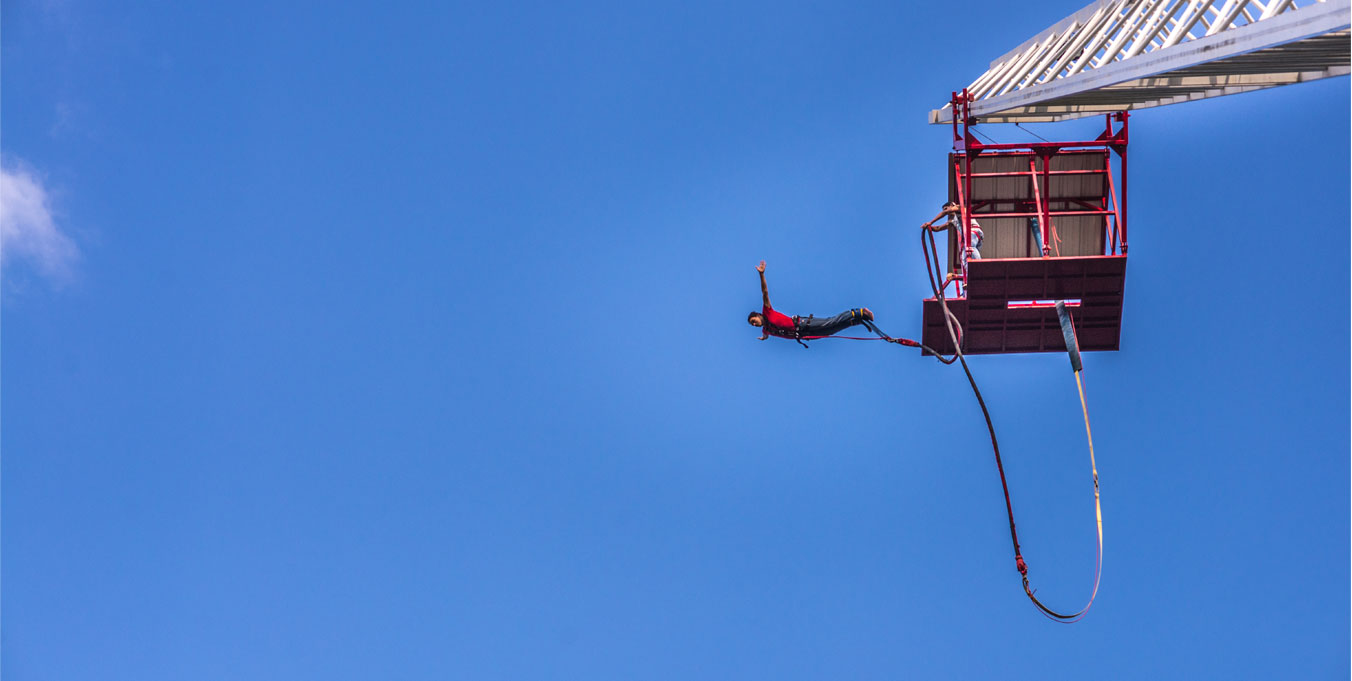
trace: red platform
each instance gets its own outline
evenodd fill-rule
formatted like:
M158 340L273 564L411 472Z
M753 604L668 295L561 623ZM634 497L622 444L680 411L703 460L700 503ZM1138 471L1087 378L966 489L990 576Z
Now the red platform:
M1099 256L986 259L969 261L966 297L949 299L948 306L962 325L964 354L1047 352L1064 352L1066 348L1054 306L1056 300L1069 300L1081 351L1118 351L1126 265L1126 255ZM923 302L923 343L941 353L952 354L953 348L938 299L930 298Z

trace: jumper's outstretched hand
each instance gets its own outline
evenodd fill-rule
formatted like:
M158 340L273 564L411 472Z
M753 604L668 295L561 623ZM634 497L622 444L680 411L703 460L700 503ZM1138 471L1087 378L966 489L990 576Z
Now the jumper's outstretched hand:
M765 269L765 261L763 260L755 267L758 272L762 291L763 307L767 310L772 309L768 293L768 286L766 282L766 278L764 273Z

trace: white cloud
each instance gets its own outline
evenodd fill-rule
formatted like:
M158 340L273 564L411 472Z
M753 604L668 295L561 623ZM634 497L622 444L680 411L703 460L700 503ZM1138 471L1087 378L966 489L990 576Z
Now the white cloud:
M43 274L55 280L64 280L71 275L73 265L79 254L75 243L60 230L54 218L48 193L37 176L23 165L6 162L0 166L0 265L9 266L17 260L26 261Z

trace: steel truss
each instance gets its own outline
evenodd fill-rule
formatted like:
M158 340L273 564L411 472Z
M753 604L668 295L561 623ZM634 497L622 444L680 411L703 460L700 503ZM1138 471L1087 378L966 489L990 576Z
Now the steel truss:
M1201 99L1350 74L1349 33L1352 0L1098 0L1048 29L992 63L991 68L964 89L971 98L970 115L982 123L1056 121ZM951 104L930 112L930 123L948 123L953 119Z

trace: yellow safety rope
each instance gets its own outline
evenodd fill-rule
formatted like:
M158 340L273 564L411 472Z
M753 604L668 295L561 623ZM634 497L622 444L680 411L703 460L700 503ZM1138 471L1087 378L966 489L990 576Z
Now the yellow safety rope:
M1093 477L1097 528L1097 546L1094 585L1088 601L1082 609L1072 614L1057 613L1040 602L1029 587L1027 575L1023 577L1024 588L1028 596L1041 611L1050 618L1060 622L1071 623L1082 619L1094 602L1100 585L1103 544L1103 526L1099 485L1090 424L1085 395L1080 371L1074 371L1085 423L1091 461L1091 469Z

